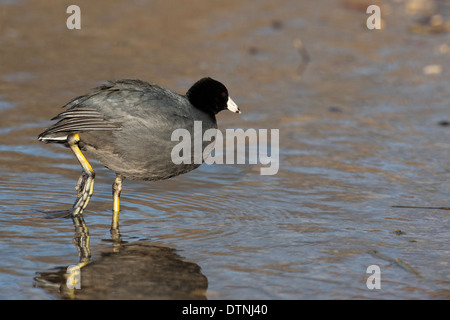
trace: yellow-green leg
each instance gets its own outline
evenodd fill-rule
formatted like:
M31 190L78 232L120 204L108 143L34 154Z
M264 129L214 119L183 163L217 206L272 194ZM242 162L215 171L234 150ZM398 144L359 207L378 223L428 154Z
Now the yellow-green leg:
M69 146L77 158L83 170L82 174L80 177L76 188L78 192L78 197L73 206L69 211L74 216L81 215L83 211L86 207L93 193L95 173L92 167L84 156L79 148L78 143L80 140L79 134L73 134L68 136L68 139L67 139Z
M113 196L113 212L111 229L112 231L116 230L118 233L119 223L120 201L120 195L122 188L122 183L124 179L123 175L117 174L116 178L113 184L112 190Z

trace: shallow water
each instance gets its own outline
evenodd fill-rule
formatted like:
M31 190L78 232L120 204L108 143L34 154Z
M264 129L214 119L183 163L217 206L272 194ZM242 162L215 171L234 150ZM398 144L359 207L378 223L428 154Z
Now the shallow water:
M183 2L135 1L135 5L77 1L82 11L82 30L69 30L65 27L67 2L0 1L0 249L0 299L87 299L92 298L159 299L380 299L430 299L450 297L449 211L441 209L393 208L394 205L449 207L449 107L450 33L414 32L418 16L406 13L407 1L392 1L382 7L385 29L371 32L365 26L367 1L265 1L252 2L230 1L207 2L195 0L187 10ZM96 178L94 195L84 214L88 235L75 227L71 219L45 219L39 211L69 208L77 197L74 188L81 169L69 150L60 146L41 144L36 138L64 103L106 80L127 77L153 81L182 93L204 74L223 81L244 114L221 113L218 117L219 128L280 129L279 172L275 175L260 176L261 165L204 165L188 174L160 182L125 181L122 194L120 222L121 242L113 241L109 230L111 219L111 185L115 175L93 160ZM67 289L67 267L82 262L90 249L90 263L81 269L81 289ZM381 289L369 290L366 285L368 266L377 264L381 271ZM301 39L310 61L303 61L295 45ZM446 3L439 1L444 19L449 19ZM438 72L429 74L424 67L438 65ZM75 244L88 241L90 246Z

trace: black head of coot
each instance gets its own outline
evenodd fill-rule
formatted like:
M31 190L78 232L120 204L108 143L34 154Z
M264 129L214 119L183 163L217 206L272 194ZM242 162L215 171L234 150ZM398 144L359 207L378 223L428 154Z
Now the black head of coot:
M196 82L187 92L186 96L189 101L194 107L207 113L215 115L221 111L227 109L233 112L240 113L240 110L229 96L227 88L220 82L209 77L205 77Z

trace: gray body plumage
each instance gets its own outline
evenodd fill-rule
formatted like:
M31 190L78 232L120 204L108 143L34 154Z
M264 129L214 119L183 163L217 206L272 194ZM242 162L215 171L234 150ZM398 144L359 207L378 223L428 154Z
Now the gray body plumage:
M202 121L202 132L212 128L217 128L216 120L214 115L195 108L185 96L146 82L138 80L119 80L97 88L91 93L74 99L66 105L67 109L54 118L59 121L42 133L38 138L43 141L54 142L64 142L69 134L78 133L81 139L79 145L88 157L93 157L110 169L128 179L151 180L166 179L193 170L201 164L194 164L193 157L194 148L192 148L191 164L174 164L171 158L172 150L180 141L171 141L172 131L182 128L189 131L192 139L194 138L194 121ZM203 150L211 141L202 142Z

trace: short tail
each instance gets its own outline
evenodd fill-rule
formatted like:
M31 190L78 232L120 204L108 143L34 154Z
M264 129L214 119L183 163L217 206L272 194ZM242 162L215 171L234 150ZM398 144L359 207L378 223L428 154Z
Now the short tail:
M38 139L40 141L50 143L63 143L67 141L68 134L47 134L45 130L43 133L39 134Z

